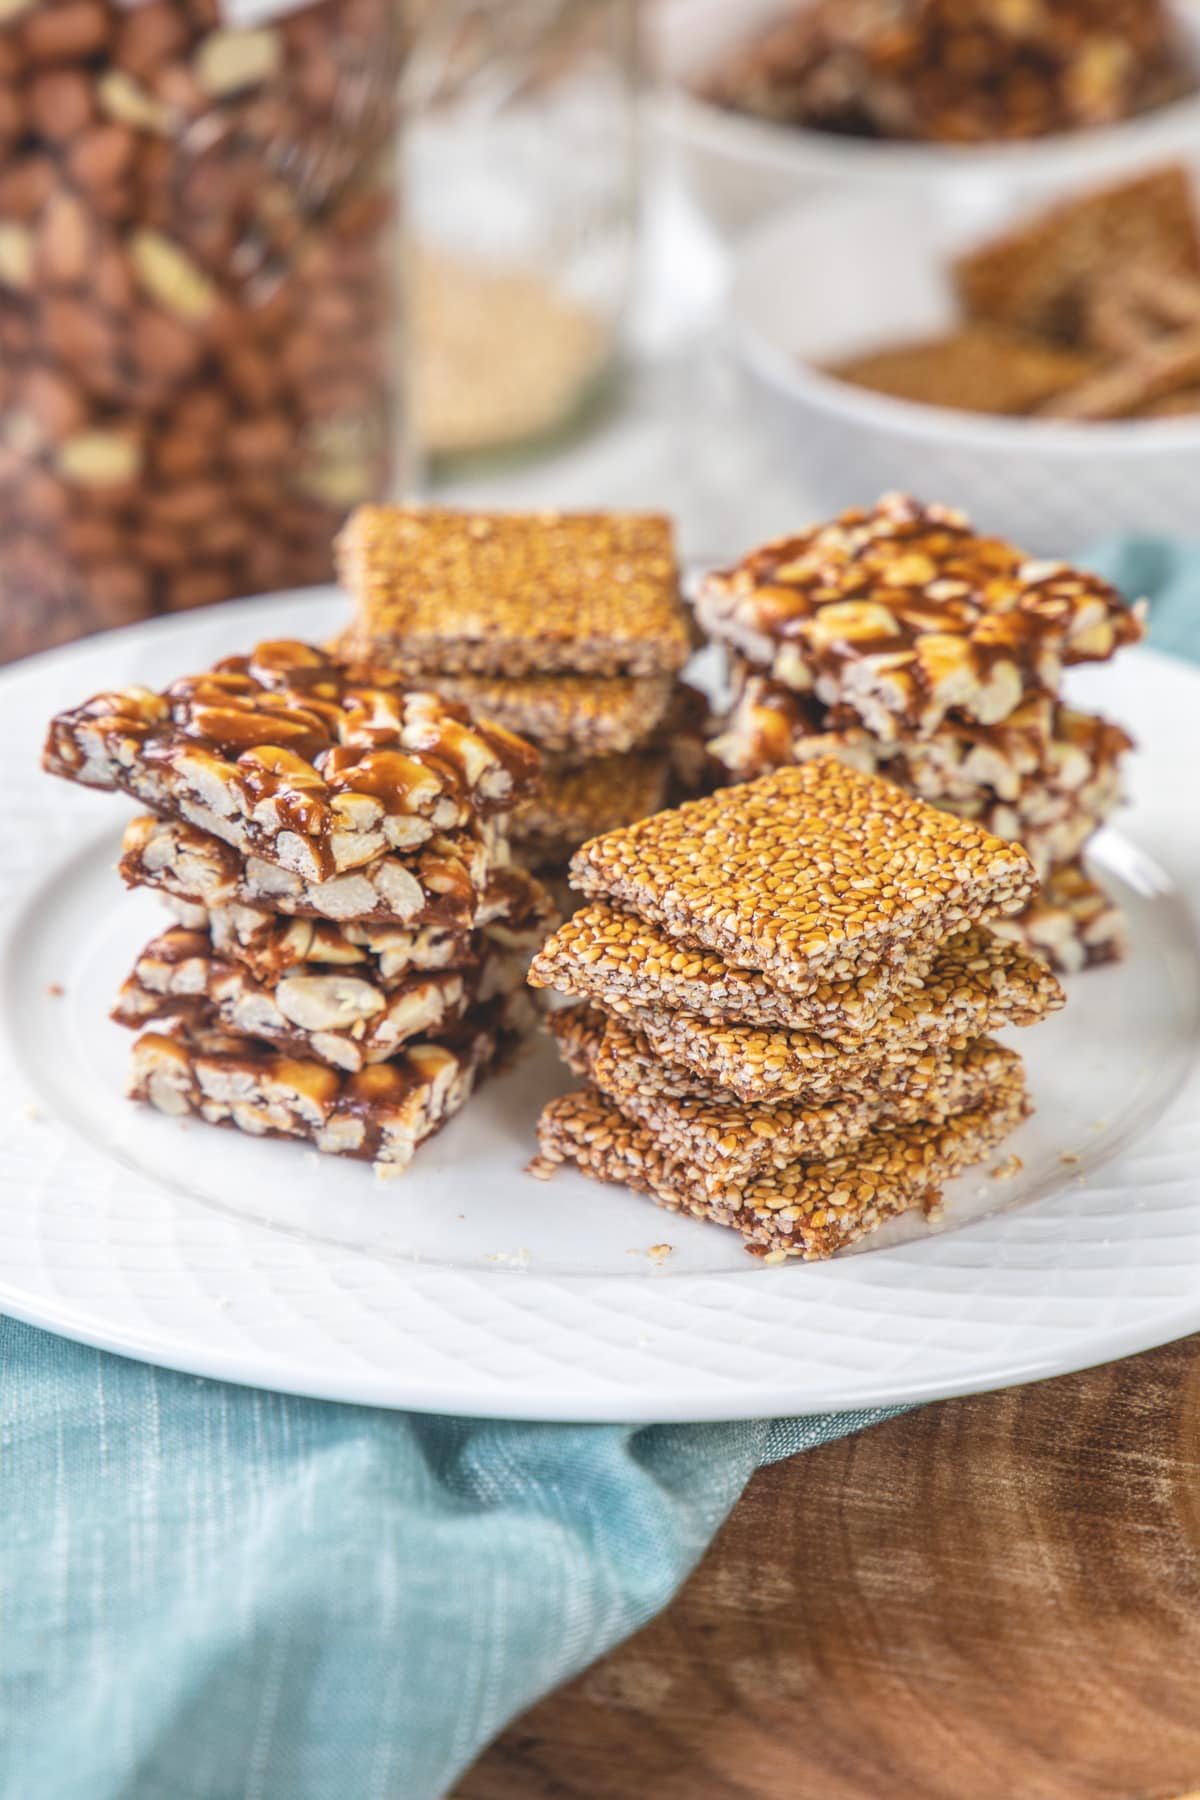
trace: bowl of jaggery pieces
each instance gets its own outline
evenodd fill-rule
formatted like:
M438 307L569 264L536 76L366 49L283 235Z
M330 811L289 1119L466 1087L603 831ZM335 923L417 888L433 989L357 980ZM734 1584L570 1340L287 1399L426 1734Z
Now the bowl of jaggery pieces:
M1200 176L1179 163L1032 204L967 185L938 185L919 197L863 191L808 202L749 234L739 255L729 306L732 340L760 415L780 430L805 492L825 510L846 506L862 488L939 483L998 531L1017 531L1034 549L1057 553L1118 531L1194 531L1200 442Z

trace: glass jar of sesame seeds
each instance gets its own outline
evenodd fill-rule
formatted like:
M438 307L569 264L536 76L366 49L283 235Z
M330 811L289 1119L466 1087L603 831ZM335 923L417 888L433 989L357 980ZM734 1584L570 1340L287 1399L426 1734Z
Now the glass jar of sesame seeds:
M637 203L636 131L637 0L425 0L405 79L412 422L419 450L436 462L553 438L587 412L613 366L631 270Z

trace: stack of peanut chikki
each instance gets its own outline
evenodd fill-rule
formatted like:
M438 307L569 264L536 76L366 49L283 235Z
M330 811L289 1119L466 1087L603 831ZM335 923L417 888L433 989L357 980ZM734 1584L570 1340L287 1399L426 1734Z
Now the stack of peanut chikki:
M537 880L509 863L506 817L537 788L537 752L500 726L475 723L464 708L380 674L356 682L324 652L298 642L270 642L157 693L138 687L101 694L52 720L44 759L50 772L84 785L128 793L153 810L127 828L121 870L127 884L159 891L178 922L147 944L120 993L114 1018L143 1033L135 1045L130 1093L169 1114L192 1114L251 1133L305 1139L322 1151L371 1160L383 1174L401 1171L418 1143L457 1112L519 1018L525 959L555 917Z
M943 1181L989 1153L1029 1111L1020 1058L987 1034L1003 1026L1032 1024L1062 1004L1062 990L1044 963L990 933L984 921L1021 911L1037 892L1037 878L1025 850L827 756L716 793L584 845L571 862L571 881L588 901L535 955L530 980L576 1001L549 1018L563 1057L587 1084L544 1108L535 1174L572 1160L588 1175L642 1189L660 1203L737 1229L752 1254L772 1260L826 1257L900 1211L936 1204Z
M356 609L355 621L336 646L344 660L390 668L527 737L543 754L542 792L518 805L511 824L514 855L530 869L560 870L581 841L652 813L665 804L669 769L666 735L680 671L690 652L689 623L682 603L670 521L656 514L474 514L439 508L363 507L352 516L338 541L339 573Z
M698 623L732 653L733 703L708 746L721 780L741 780L830 753L1026 848L1054 903L1004 928L1067 971L1123 954L1122 919L1079 861L1085 845L1122 797L1120 762L1131 742L1119 726L1066 705L1059 693L1064 665L1106 660L1142 635L1139 616L1109 584L1060 562L1032 559L1000 540L979 536L957 511L889 494L872 511L858 510L751 552L737 567L706 576L695 598Z

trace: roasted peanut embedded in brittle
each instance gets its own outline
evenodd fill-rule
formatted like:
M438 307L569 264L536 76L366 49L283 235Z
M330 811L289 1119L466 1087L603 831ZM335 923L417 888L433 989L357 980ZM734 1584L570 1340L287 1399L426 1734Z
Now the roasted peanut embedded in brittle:
M413 850L435 835L509 808L536 785L537 756L530 746L496 726L472 724L464 709L381 676L374 687L357 686L320 650L287 641L261 645L250 656L225 659L208 674L179 681L158 695L141 688L102 694L52 720L44 760L49 771L82 784L129 792L164 815L183 819L241 851L315 884L366 866L389 852Z
M1007 718L1035 692L1056 692L1063 664L1104 659L1141 636L1140 620L1111 585L1062 563L1034 560L1000 540L977 536L962 513L889 494L870 512L855 509L835 521L766 545L732 569L705 577L696 597L700 625L786 685L853 714L880 740L933 733L948 715L992 725Z

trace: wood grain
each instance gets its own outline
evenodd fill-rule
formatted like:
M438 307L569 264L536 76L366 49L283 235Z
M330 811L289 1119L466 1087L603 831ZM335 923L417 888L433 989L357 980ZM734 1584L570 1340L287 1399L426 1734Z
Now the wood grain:
M967 1800L1175 1800L1200 1788L1200 1338L1131 1360L1039 1386L940 1404L760 1473L676 1604L638 1636L515 1724L460 1783L455 1800Z

